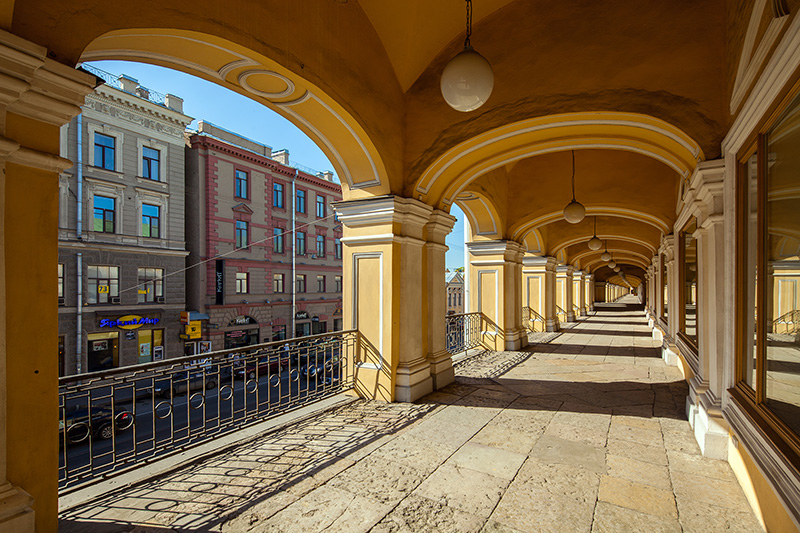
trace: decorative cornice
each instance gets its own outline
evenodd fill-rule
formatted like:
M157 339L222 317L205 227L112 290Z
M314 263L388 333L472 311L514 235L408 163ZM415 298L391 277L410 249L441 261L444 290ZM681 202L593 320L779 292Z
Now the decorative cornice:
M72 161L59 156L17 145L17 149L8 153L6 156L8 162L52 172L61 172L73 166ZM0 148L10 148L13 141L4 138L6 142L4 147Z

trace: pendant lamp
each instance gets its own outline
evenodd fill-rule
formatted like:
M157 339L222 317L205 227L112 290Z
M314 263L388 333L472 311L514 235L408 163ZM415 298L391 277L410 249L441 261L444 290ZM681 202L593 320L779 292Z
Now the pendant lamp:
M594 217L594 228L593 237L587 242L589 249L595 251L601 249L603 245L601 240L596 236L596 217Z
M572 155L572 201L564 208L563 215L566 221L572 224L576 224L580 222L585 218L586 210L583 205L576 201L575 196L575 162L574 149Z

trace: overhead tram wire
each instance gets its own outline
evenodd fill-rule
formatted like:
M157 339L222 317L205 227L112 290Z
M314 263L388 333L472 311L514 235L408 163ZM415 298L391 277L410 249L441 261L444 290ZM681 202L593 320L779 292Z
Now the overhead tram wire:
M246 246L240 247L229 251L206 259L189 266L164 275L155 280L151 280L117 291L120 293L136 290L154 281L158 281L163 280L168 277L183 273L191 269L230 255L236 252L248 249L254 245L263 243L274 240L277 236L273 235L250 243ZM293 239L296 231L329 219L333 218L337 215L335 213L326 217L298 226L295 231L289 230L285 231L279 236L283 237L287 234L293 234ZM296 246L296 241L292 244Z

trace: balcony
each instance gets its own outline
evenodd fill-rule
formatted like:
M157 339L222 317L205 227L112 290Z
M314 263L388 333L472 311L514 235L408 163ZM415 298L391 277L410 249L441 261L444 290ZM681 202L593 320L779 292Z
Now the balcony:
M678 369L664 365L640 309L620 303L598 306L599 312L526 351L467 350L473 355L456 364L456 382L413 403L385 403L340 396L325 410L215 450L191 462L171 467L148 479L110 490L97 485L90 501L77 504L79 491L62 499L61 532L129 531L134 527L188 531L553 531L724 530L759 531L761 527L728 464L702 456L683 413L687 386ZM460 331L489 331L486 321L461 317Z

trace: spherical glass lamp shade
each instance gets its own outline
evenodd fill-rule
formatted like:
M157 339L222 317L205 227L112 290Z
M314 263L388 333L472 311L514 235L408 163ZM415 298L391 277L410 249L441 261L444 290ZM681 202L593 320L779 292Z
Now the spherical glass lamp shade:
M492 93L494 81L492 68L487 60L468 46L448 63L442 73L440 85L442 94L445 100L453 109L463 112L468 112L479 108L486 102Z
M610 253L606 251L601 256L601 260L606 261L606 262L611 260L612 257Z
M594 236L587 242L588 246L590 250L596 251L602 248L603 245L601 240L595 236Z
M576 224L580 222L584 219L586 212L585 207L577 201L573 200L564 208L563 214L566 221L572 224Z
M615 269L614 268L616 267L616 263L613 261L609 261L608 264L609 268Z
M619 266L616 266L612 269L617 272L619 272L620 271L620 267Z

